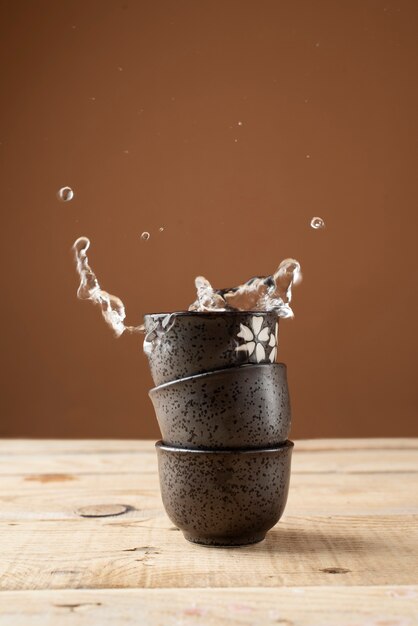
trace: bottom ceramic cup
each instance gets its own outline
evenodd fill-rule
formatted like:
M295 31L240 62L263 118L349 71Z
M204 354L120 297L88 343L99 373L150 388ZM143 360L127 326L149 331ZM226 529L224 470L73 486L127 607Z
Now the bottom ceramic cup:
M234 546L255 543L263 540L267 531L275 525L283 513L288 495L293 442L287 441L279 447L266 449L209 451L169 447L160 441L156 443L162 500L168 516L189 541L211 546Z

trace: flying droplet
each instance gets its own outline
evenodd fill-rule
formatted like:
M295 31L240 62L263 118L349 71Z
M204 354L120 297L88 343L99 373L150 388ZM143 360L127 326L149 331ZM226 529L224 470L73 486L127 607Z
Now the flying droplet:
M325 223L323 219L319 217L313 217L311 220L310 225L313 229L318 230L316 229L321 229L325 228Z
M150 237L150 233L146 231L141 234L141 239L145 241L149 239Z
M238 126L242 126L243 124L243 122L242 121L238 121L237 124Z
M159 227L159 232L163 232L164 231L164 227Z
M70 187L66 186L67 187L63 187L59 190L57 195L59 200L65 202L70 201L72 200L74 196L74 192L73 191Z

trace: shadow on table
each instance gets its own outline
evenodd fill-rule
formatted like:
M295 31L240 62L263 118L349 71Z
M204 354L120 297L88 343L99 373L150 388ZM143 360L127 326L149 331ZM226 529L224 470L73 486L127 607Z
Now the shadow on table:
M255 551L293 555L322 554L342 554L346 552L373 553L388 550L385 541L377 536L362 538L357 534L350 534L349 530L344 534L328 532L326 527L322 529L315 528L311 529L293 529L279 525L268 532L264 542L246 547Z

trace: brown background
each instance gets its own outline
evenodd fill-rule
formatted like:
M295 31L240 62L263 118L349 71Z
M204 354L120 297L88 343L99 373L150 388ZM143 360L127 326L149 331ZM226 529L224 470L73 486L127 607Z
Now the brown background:
M129 323L138 323L145 311L184 309L194 299L193 278L202 273L220 288L273 271L284 257L293 256L301 261L305 279L294 294L295 319L281 323L281 359L288 363L294 414L293 437L417 435L417 332L416 246L417 30L418 4L415 0L181 1L19 1L1 2L1 111L2 305L1 436L156 437L158 433L147 392L151 382L139 337L114 338L95 307L75 298L77 283L71 252L72 241L81 234L91 237L90 260L103 286L125 300ZM74 201L60 204L55 193L63 185L74 187ZM315 232L308 224L314 215L325 218L327 229ZM139 238L144 230L152 235L146 243Z

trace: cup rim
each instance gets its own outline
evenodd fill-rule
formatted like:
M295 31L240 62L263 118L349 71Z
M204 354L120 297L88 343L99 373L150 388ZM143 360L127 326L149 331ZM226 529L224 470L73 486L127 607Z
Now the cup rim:
M263 453L275 453L294 448L294 442L288 439L280 444L273 447L263 448L241 448L229 449L231 448L211 450L213 449L198 449L182 448L166 444L163 443L163 440L158 440L155 444L155 449L170 452L203 454L210 455L236 455L238 454L251 455Z
M210 317L225 316L253 315L266 316L270 314L276 314L278 320L280 319L278 313L273 310L266 311L254 310L235 310L227 310L205 311L174 311L168 312L144 313L144 319L148 317L161 317L169 315L180 317L197 316L201 317L206 316Z
M272 368L283 369L287 372L287 367L285 363L279 362L273 363L246 363L236 366L236 365L229 367L220 369L216 369L202 373L176 379L163 383L152 388L148 392L149 396L154 395L158 390L165 389L180 383L186 383L194 379L210 377L216 374L225 374L234 370L242 370L246 368L257 369Z

